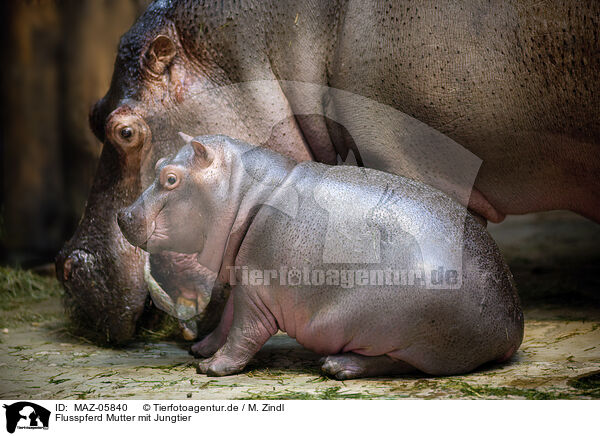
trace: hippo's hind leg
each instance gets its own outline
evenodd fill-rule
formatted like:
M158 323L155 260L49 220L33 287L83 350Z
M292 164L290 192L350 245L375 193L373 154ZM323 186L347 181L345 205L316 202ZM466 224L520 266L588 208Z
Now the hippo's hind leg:
M381 376L413 373L417 370L412 366L402 361L395 360L386 355L376 356L366 356L350 352L341 354L331 355L324 358L321 369L325 374L337 379L342 380L367 377Z
M200 361L198 365L198 372L213 376L222 376L240 372L254 355L270 337L276 333L278 329L277 323L274 317L255 292L241 287L237 287L232 290L233 306L233 321L224 345L210 358Z

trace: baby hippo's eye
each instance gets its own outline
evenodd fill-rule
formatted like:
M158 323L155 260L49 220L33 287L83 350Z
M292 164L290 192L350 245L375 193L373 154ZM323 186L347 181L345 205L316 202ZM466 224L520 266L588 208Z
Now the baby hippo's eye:
M163 187L164 189L171 190L175 188L180 184L182 173L181 169L176 166L172 165L168 165L163 168L159 176L159 182Z
M168 189L174 189L179 183L179 179L177 175L173 173L169 173L164 180L165 180L165 187Z

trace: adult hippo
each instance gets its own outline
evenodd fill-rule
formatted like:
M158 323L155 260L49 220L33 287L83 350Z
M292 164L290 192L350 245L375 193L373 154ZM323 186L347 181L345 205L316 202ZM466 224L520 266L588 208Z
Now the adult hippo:
M600 79L599 2L590 1L501 1L445 2L283 1L268 0L260 2L156 1L121 39L110 90L92 109L90 125L104 146L93 187L79 229L57 257L57 274L66 287L66 305L73 319L111 344L129 341L149 308L148 277L143 275L148 256L127 243L120 234L115 217L118 209L131 203L150 182L156 161L182 145L173 139L180 130L193 135L220 133L269 147L299 161L313 159L327 163L346 158L350 149L365 166L424 180L454 195L487 220L499 223L505 215L566 208L600 222L600 150ZM196 304L199 311L211 297L203 287L204 273L193 257L164 253L150 259L153 276L167 289L182 295L203 295Z

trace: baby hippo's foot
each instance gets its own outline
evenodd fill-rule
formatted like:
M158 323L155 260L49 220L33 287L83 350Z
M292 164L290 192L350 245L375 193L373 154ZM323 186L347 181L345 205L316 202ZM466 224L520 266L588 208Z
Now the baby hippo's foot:
M247 362L234 359L227 356L217 354L212 357L200 361L197 366L197 373L201 374L205 374L209 376L223 376L241 372L245 366Z
M413 373L417 369L402 361L394 360L386 355L378 356L366 356L350 352L341 354L327 356L322 361L322 365L321 370L327 375L339 380L378 376Z
M218 349L222 346L225 341L226 337L222 338L220 335L213 332L205 337L200 341L196 343L191 347L190 352L194 357L209 357L215 354Z

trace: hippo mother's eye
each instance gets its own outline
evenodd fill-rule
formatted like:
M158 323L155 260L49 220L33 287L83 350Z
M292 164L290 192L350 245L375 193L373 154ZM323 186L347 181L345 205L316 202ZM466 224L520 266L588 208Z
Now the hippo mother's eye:
M177 181L177 179L175 175L169 175L167 179L167 183L170 185L174 185Z
M127 106L120 106L111 113L108 118L106 128L106 136L109 141L116 146L119 151L128 153L137 150L142 146L151 141L151 133L149 127L142 118Z
M121 137L125 138L126 139L130 138L133 134L133 130L129 127L125 127L121 129L120 133Z

